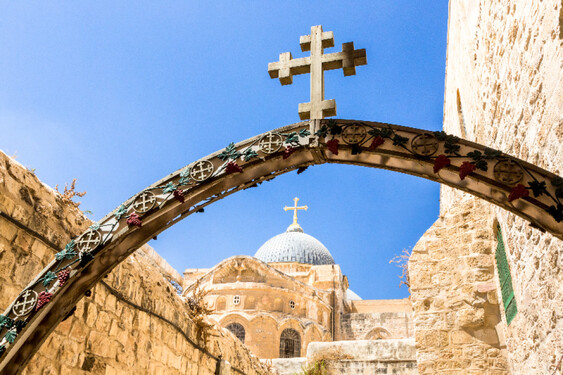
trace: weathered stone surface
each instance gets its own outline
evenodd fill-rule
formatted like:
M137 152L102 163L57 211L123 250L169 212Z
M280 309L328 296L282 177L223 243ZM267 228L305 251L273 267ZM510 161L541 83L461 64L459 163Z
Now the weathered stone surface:
M563 174L563 53L561 46L561 17L563 5L559 0L538 1L528 0L513 2L505 0L496 2L450 1L444 118L444 130L520 158L559 175ZM502 323L496 327L500 342L506 344L507 362L487 362L498 374L510 367L514 374L552 374L563 355L563 321L561 313L563 309L563 243L552 236L531 228L524 220L495 207L480 203L486 213L481 219L491 223L482 226L479 231L493 233L493 221L498 221L502 230L518 311L513 321L507 326L502 312ZM469 207L476 199L447 187L441 187L441 211L443 215L467 202L468 214L476 223L475 210ZM494 253L494 248L471 233L471 248L474 253ZM485 291L487 303L494 304L494 299L499 300L497 275L490 280L497 285L496 291ZM492 331L487 331L481 335L488 340L492 340ZM498 352L498 347L487 350L487 357Z
M206 343L197 341L195 325L188 317L188 309L168 280L182 284L182 277L148 246L144 246L118 266L92 290L92 295L79 302L73 315L59 325L43 344L25 369L23 374L131 374L135 373L168 374L214 373L220 356L231 365L223 365L226 374L228 368L241 370L246 374L267 374L268 370L236 339L222 331L212 328ZM20 222L19 226L0 216L0 283L2 287L0 306L6 307L21 291L31 276L37 274L71 238L87 228L91 224L76 207L63 201L52 189L42 183L29 171L0 152L0 211ZM40 204L42 208L37 211L29 206Z

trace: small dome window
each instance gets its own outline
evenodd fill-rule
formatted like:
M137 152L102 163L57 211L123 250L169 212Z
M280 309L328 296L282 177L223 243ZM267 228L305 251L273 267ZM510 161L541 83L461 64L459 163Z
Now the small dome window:
M291 300L289 302L289 306L291 309L295 309L296 303L295 305L295 301Z
M235 305L239 305L240 303L240 297L239 295L235 295L233 298L233 304Z

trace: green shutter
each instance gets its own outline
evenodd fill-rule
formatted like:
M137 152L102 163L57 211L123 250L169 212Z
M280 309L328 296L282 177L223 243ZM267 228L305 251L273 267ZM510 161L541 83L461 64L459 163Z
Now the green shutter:
M496 258L498 273L500 282L502 299L504 307L507 324L510 324L517 312L516 299L515 301L510 271L507 259L502 236L501 230L499 225L497 233L497 247L495 256Z

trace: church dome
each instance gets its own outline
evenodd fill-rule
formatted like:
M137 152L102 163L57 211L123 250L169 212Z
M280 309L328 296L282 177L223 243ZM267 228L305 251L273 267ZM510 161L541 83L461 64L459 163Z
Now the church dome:
M325 246L317 239L309 235L304 233L301 227L296 223L289 226L286 232L273 237L262 245L255 254L256 258L266 263L275 262L296 262L317 265L335 264L333 257Z

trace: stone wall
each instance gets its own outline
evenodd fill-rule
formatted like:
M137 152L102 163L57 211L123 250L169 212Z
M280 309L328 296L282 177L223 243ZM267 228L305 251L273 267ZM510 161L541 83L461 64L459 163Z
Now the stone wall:
M421 374L441 373L456 374L507 374L507 365L501 332L497 332L497 327L501 322L494 268L494 238L493 223L488 205L480 200L471 198L452 207L438 219L413 248L409 264L409 275L414 316L414 331L416 340L418 369Z
M293 375L297 373L303 368L310 368L316 364L324 363L325 375L383 374L412 375L417 374L415 355L415 344L413 339L399 339L395 340L364 340L352 341L318 342L309 344L307 351L307 358L275 359L271 361L281 375Z
M563 6L560 0L533 0L488 2L468 0L450 1L444 118L445 132L456 134L500 150L546 169L561 176L563 171ZM484 204L489 223L497 219L502 230L518 308L518 313L509 326L503 323L510 367L515 374L552 374L563 357L563 266L562 262L563 242L530 227L526 221L495 207ZM459 206L458 201L467 202L473 199L443 186L441 196L441 212L445 215Z
M181 283L181 277L148 246L144 246L111 271L76 307L74 314L60 324L41 346L26 368L23 374L131 374L135 373L168 374L214 374L218 365L223 367L223 373L268 374L267 370L238 340L222 330L210 329L205 340L198 339L198 328L188 317L188 310L169 280ZM40 182L34 174L0 152L0 307L5 308L29 282L71 238L83 231L90 223L77 208L62 199L50 188Z
M376 312L372 313L351 313L342 315L341 325L343 340L363 340L392 339L407 338L414 337L413 328L413 316L412 312Z

